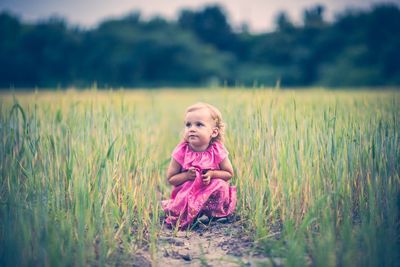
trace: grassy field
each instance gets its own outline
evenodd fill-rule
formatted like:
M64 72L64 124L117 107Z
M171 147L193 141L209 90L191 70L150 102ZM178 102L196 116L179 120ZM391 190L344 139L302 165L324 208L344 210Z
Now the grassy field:
M1 157L0 202L0 266L58 266L111 265L127 254L132 254L143 245L149 245L152 253L156 252L157 233L160 229L160 199L168 198L171 188L166 182L165 173L173 149L180 139L185 108L194 102L205 101L219 107L227 124L226 143L236 173L231 183L238 187L237 214L246 219L245 226L265 254L284 258L287 266L313 265L320 266L398 266L400 259L400 138L399 134L400 91L375 91L275 90L205 89L201 90L118 91L67 91L0 94L0 153Z

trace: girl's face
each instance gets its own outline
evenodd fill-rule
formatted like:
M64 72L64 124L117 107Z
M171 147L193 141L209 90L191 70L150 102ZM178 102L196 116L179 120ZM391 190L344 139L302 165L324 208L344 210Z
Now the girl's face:
M189 144L192 149L196 151L205 151L208 147L212 138L217 137L219 133L214 121L211 116L210 111L206 108L202 108L187 113L185 119L185 127L184 138Z

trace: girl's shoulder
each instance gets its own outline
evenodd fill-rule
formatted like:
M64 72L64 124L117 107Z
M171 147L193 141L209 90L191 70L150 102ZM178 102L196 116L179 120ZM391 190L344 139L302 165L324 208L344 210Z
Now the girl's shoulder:
M209 146L214 150L218 151L222 150L226 150L225 146L224 145L224 144L219 141L215 141Z
M174 149L173 152L182 151L186 151L186 150L188 146L188 142L184 141L180 142Z
M185 159L192 159L196 158L197 160L201 160L201 158L212 159L218 164L230 154L222 143L217 141L212 143L205 151L199 152L193 151L189 146L188 142L183 141L176 146L171 155L179 164L184 165Z
M185 155L188 151L188 143L186 142L181 142L175 147L171 155L178 163L182 165L185 157Z
M226 157L227 157L229 153L228 151L222 143L218 141L214 141L211 146L212 152L219 161L221 161Z

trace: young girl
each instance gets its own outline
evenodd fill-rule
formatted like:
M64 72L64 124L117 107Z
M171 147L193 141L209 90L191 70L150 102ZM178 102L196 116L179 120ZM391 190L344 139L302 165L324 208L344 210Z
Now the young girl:
M224 125L221 114L217 108L205 103L197 103L187 108L184 122L185 126L183 141L174 149L171 161L167 171L167 176L169 183L175 186L171 195L171 199L162 201L162 206L166 214L166 224L176 225L181 229L191 225L194 220L200 215L216 217L225 217L233 213L236 203L236 188L229 185L229 181L233 175L233 169L227 151L223 145Z

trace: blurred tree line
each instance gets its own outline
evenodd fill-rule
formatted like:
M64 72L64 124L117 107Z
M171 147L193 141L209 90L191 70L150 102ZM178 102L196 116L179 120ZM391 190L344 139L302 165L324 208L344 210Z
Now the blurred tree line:
M225 85L266 86L308 86L312 85L337 86L359 86L400 85L400 11L397 5L386 4L376 6L370 11L346 10L330 23L324 21L324 7L319 5L303 11L303 25L295 25L284 11L276 16L276 31L258 34L249 32L244 26L240 31L232 28L223 9L218 6L207 6L200 10L182 10L176 21L168 21L161 17L143 20L138 12L122 18L104 21L96 29L86 30L69 27L64 19L54 18L33 24L24 23L17 17L5 12L0 14L0 88L38 87L61 88L70 86L85 87L95 83L100 87L129 87Z

